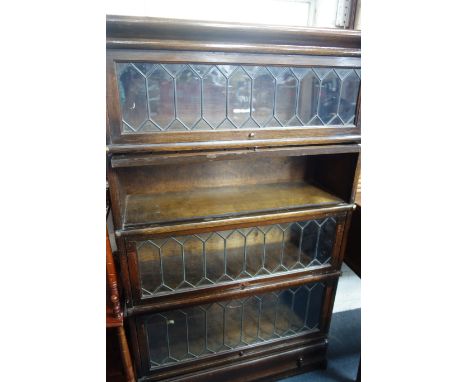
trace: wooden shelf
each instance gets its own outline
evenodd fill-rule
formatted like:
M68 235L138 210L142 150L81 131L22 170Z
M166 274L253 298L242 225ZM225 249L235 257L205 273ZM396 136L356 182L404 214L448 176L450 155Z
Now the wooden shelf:
M125 213L125 228L145 225L210 219L235 216L251 213L282 211L293 209L338 205L344 201L310 184L303 182L283 183L199 189L183 192L149 194L127 195Z

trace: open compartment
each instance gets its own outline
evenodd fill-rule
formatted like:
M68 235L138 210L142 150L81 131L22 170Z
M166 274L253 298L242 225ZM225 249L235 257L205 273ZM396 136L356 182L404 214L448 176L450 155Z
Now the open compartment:
M354 178L359 155L359 146L350 146L346 148L337 148L345 152L336 152L336 150L311 148L291 149L267 149L255 151L219 152L206 153L130 156L115 156L112 160L118 186L122 226L123 230L147 226L204 221L256 214L335 206L351 203Z

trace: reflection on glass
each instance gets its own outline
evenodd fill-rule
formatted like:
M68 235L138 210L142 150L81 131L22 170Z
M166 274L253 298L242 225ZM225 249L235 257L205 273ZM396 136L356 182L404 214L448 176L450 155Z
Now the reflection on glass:
M250 278L261 275L276 274L290 270L310 268L330 264L335 238L336 222L333 216L325 219L248 228L185 236L180 236L137 242L137 256L142 294L143 298L152 297L164 292L191 289L204 285L215 284Z
M282 125L286 125L290 119L294 117L296 113L297 84L297 80L289 69L284 69L276 76L276 91L275 114L276 118Z
M145 77L131 64L118 65L119 70L119 84L120 102L123 122L129 126L131 130L137 131L142 124L147 120L147 102Z
M304 125L308 125L317 114L320 90L320 81L317 76L312 70L308 70L306 74L302 78L300 81L300 87L298 105L298 116Z
M197 75L187 66L177 73L176 80L176 107L178 119L188 127L192 128L196 122L201 118L201 81Z
M252 116L257 123L261 126L266 126L273 116L274 106L275 82L274 78L266 68L260 68L256 73L253 82L252 105Z
M288 337L299 333L317 331L320 327L320 315L325 288L322 283L314 283L280 291L267 293L228 301L215 302L215 303L154 314L144 318L144 329L147 333L150 361L150 367L158 368L178 362L199 357L205 354L214 354L258 343L263 343L271 339Z
M200 130L228 130L242 128L254 129L262 127L341 125L354 123L356 106L360 85L360 70L354 69L295 67L273 67L242 65L172 64L146 63L117 63L117 67L120 103L122 116L122 131L128 134L148 132Z
M226 80L223 74L214 66L205 76L203 80L203 117L212 127L216 127L226 118Z
M249 119L251 110L250 108L251 94L251 80L245 71L240 68L234 72L229 79L228 100L228 115L230 120L236 127L240 127Z
M150 119L162 129L166 129L175 118L174 97L173 98L174 90L174 85L172 77L159 65L150 75L147 80L148 84L148 99Z
M360 79L354 71L350 71L352 72L343 80L339 110L339 115L345 124L349 124L353 123L355 115L356 105L359 91Z
M320 97L320 104L318 110L318 114L324 124L330 124L337 115L338 103L339 99L340 87L340 81L336 73L333 70L328 72L328 73L322 81Z

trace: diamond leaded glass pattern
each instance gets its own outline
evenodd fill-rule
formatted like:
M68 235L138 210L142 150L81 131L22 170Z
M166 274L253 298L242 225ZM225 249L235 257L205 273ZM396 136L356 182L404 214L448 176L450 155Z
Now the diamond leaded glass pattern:
M295 126L346 125L354 123L356 105L360 83L360 70L349 69L228 65L173 64L148 63L116 63L122 116L122 132L127 133L136 133L168 131L206 130Z
M325 287L324 283L315 283L284 290L228 301L224 301L150 315L145 317L143 321L148 343L150 363L151 369L157 369L174 363L241 348L281 338L285 338L300 333L311 332L319 330L320 315Z
M150 298L162 293L196 288L201 286L252 278L258 276L276 274L293 270L310 268L330 264L336 231L336 220L332 217L323 219L222 231L141 241L136 243L142 298Z

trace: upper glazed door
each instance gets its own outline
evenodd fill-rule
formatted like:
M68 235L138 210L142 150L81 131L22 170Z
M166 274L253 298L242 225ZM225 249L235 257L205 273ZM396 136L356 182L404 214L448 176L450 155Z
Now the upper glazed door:
M294 48L272 42L266 47L262 44L254 44L258 51L269 49L269 53L235 52L246 48L230 42L216 48L224 52L194 50L207 50L210 45L200 41L191 41L181 45L180 41L149 39L151 49L115 49L122 47L141 48L144 41L140 37L132 42L123 42L116 38L108 42L107 87L110 149L116 152L181 150L286 145L358 141L359 137L360 58L356 52L349 49L315 48L294 45ZM191 50L165 50L152 47L171 47L171 43ZM195 34L201 26L190 25ZM340 38L339 32L334 30L335 40ZM295 54L282 54L292 49ZM315 54L303 54L311 50Z

